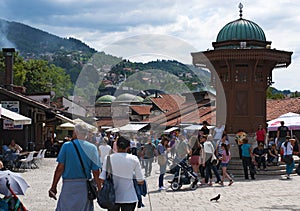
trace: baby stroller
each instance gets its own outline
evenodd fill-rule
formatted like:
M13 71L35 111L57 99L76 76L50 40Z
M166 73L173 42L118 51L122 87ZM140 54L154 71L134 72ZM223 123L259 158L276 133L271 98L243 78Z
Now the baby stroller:
M182 160L178 162L174 160L172 161L177 164L173 171L175 171L174 177L172 181L170 182L171 184L171 188L174 192L175 191L179 190L182 186L182 185L186 185L191 184L190 188L193 190L197 189L198 186L197 185L198 182L197 175L194 175L193 170L191 166L188 162L188 156L187 158Z

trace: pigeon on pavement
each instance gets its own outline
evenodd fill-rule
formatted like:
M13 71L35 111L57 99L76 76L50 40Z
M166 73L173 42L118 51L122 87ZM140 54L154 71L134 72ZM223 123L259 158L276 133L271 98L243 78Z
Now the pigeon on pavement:
M221 194L219 194L215 197L210 199L210 201L214 201L215 199L216 203L220 198Z

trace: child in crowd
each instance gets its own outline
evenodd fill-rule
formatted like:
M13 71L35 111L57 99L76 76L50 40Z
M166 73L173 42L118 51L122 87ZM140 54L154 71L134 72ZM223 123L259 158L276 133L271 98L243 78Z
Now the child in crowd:
M224 186L224 179L227 177L229 180L229 184L228 184L229 186L233 184L234 181L233 180L227 172L227 167L229 162L231 158L231 155L227 145L224 143L222 143L221 146L223 151L222 154L221 162L222 172L222 179L220 184L223 186Z

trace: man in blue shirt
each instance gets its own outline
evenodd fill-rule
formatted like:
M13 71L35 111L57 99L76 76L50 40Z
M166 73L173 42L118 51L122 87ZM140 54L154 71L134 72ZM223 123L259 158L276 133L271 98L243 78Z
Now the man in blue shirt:
M75 125L74 130L75 139L72 144L72 142L67 142L63 145L57 158L58 165L57 166L54 175L52 185L49 191L49 197L56 199L57 185L61 176L63 179L63 183L56 210L58 211L63 210L94 210L93 201L88 200L87 193L87 178L92 178L91 171L95 181L97 185L98 189L101 189L101 184L99 179L100 169L100 161L98 152L96 146L86 141L85 140L88 134L88 129L84 123L80 123ZM85 171L85 173L80 163L80 159L76 151L74 144L77 146L79 152L82 159Z

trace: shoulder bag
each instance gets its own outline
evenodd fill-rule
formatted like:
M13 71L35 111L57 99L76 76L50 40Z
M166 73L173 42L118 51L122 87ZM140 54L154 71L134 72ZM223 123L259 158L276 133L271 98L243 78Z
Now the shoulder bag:
M219 160L217 158L214 151L213 145L210 143L210 147L212 151L211 164L213 165L217 165Z
M287 148L288 146L285 147L286 153L285 157L284 155L284 160L285 164L290 165L292 164L294 160L293 159L293 155L287 155Z
M112 175L112 168L111 164L110 157L108 154L107 158L106 167L106 178L104 181L102 189L98 192L97 202L101 208L108 209L112 208L115 204L115 193Z
M86 174L83 162L78 149L75 143L72 141L73 144L75 148L81 164L82 168L83 171L85 176L87 179L87 186L88 198L89 200L93 200L97 198L97 186L94 180L95 179L88 179L88 176Z
M158 154L157 158L158 164L161 166L165 165L167 161L167 158L165 154L161 154L158 149L159 156ZM163 145L162 147L164 147Z

